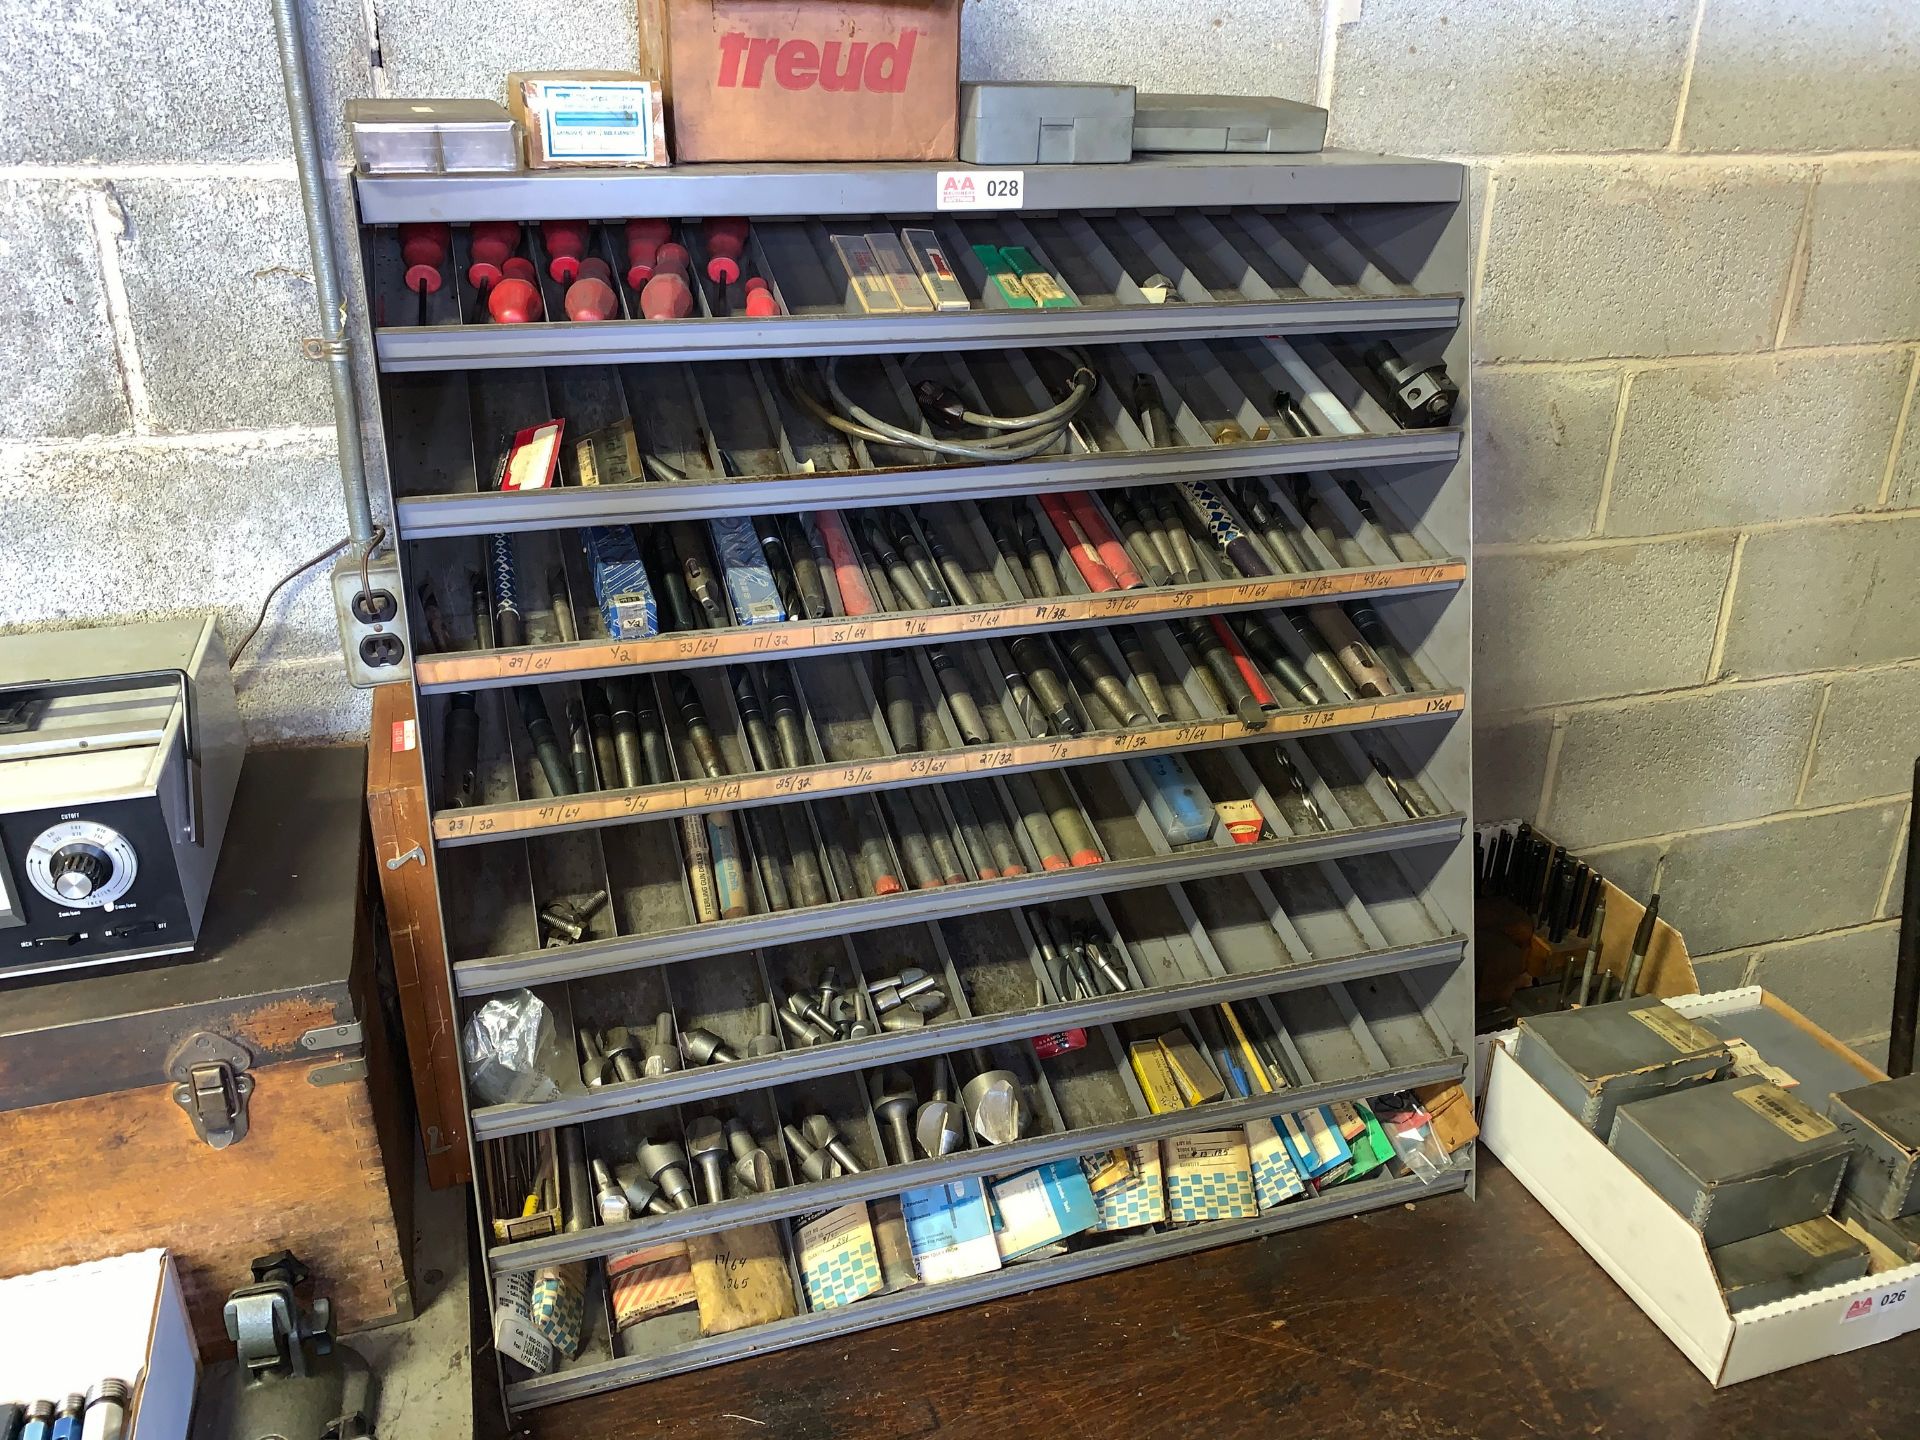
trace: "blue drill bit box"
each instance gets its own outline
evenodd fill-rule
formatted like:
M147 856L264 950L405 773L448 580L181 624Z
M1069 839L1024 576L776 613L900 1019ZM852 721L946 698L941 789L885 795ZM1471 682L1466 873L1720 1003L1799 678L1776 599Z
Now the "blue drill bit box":
M613 639L633 639L658 634L658 621L655 597L630 526L599 526L586 529L586 542L596 598L607 632Z

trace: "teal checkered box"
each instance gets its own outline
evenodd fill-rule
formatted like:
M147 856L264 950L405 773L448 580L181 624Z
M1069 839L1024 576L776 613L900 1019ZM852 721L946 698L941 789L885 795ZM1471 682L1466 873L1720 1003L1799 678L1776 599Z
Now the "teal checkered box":
M585 1315L585 1289L582 1268L574 1263L542 1268L536 1272L529 1300L530 1319L535 1329L562 1354L572 1356L578 1351L583 1335Z
M811 1310L822 1310L844 1306L882 1289L884 1283L865 1203L854 1203L814 1217L799 1226L796 1232L804 1285Z
M1135 1172L1131 1177L1094 1196L1098 1219L1092 1228L1096 1231L1115 1231L1164 1223L1167 1217L1166 1196L1158 1143L1128 1146Z
M1273 1121L1264 1119L1250 1122L1245 1126L1252 1162L1252 1176L1258 1208L1264 1212L1306 1193L1306 1187Z
M1174 1223L1255 1217L1258 1213L1250 1159L1244 1131L1237 1130L1174 1136L1163 1142L1163 1161L1166 1172L1168 1219Z

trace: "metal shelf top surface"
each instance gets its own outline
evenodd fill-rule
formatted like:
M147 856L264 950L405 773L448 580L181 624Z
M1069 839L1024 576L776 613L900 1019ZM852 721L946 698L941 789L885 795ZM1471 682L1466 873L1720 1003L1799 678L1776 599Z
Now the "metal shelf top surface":
M939 172L975 168L956 161L915 163L707 164L629 171L561 170L478 175L356 176L361 219L374 225L426 220L671 217L742 214L755 217L933 213ZM1146 157L1115 165L1024 166L1024 208L1038 211L1250 205L1325 205L1381 203L1456 203L1464 197L1466 167L1452 163L1338 151L1298 155L1220 154Z

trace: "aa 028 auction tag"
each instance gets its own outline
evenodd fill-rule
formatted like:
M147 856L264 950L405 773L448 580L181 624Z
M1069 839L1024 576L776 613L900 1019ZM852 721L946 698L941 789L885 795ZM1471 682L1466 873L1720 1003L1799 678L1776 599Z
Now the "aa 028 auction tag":
M1025 201L1024 172L1017 170L958 170L936 172L936 209L940 211L966 210L970 211L1022 209Z

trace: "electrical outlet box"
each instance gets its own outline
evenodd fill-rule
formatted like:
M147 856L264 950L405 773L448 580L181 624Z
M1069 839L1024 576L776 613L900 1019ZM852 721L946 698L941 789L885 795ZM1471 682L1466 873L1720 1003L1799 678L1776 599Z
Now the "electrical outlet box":
M350 683L361 689L408 678L410 671L410 649L401 613L403 587L398 558L389 553L376 553L365 566L365 582L357 551L351 550L336 560L331 577L336 616Z

